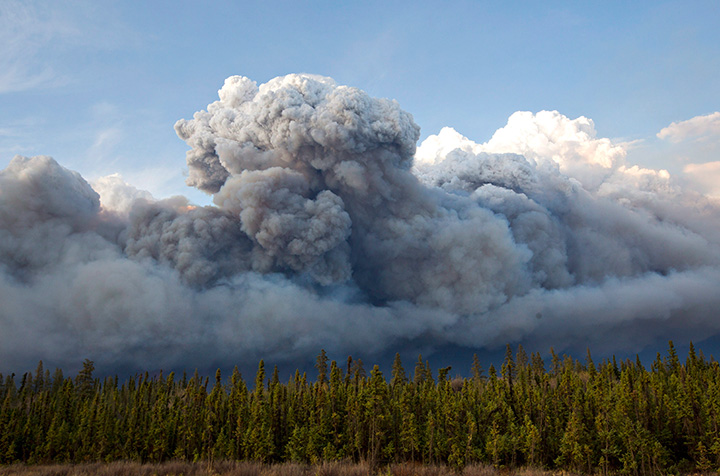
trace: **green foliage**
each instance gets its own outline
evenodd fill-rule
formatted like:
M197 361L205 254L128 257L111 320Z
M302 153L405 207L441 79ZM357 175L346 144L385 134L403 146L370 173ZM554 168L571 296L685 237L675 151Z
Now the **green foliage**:
M349 358L343 370L322 351L317 359L317 380L311 383L299 371L286 383L281 383L276 367L267 383L264 362L260 361L253 388L249 389L236 367L226 383L218 369L213 380L195 373L192 377L138 375L120 383L117 378L94 379L94 363L87 360L74 380L57 370L52 377L40 362L35 373L16 378L13 373L0 379L0 464L131 460L155 463L177 458L185 461L248 460L265 463L294 462L303 464L345 460L364 461L372 469L403 462L448 465L458 471L469 465L491 464L500 469L531 466L585 473L661 474L694 471L713 472L720 468L720 367L692 346L684 365L671 342L667 356L658 356L648 370L638 360L594 362L588 350L584 363L553 352L549 372L538 354L527 355L521 347L514 355L509 346L499 373L490 364L486 378L477 356L473 360L470 379L451 378L449 367L439 369L435 381L429 363L419 356L410 380L397 354L389 382L376 365L367 376L361 361Z

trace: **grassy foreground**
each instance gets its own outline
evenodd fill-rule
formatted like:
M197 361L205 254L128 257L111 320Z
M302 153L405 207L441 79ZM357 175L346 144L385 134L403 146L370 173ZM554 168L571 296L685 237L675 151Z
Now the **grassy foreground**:
M248 462L223 461L217 462L200 462L194 463L177 461L143 464L135 462L121 461L120 462L104 463L37 465L14 464L0 467L0 476L183 476L366 476L373 474L368 463L354 463L327 462L316 465L304 465L293 463L276 464L272 465ZM467 465L460 474L448 466L432 465L394 464L379 469L373 473L384 476L487 476L503 475L524 476L573 476L577 474L564 471L547 471L539 469L525 468L511 470L497 469L489 465ZM718 473L695 473L691 476L710 476Z
M194 463L178 461L145 464L124 461L122 462L70 464L36 465L16 464L0 467L0 476L137 476L296 476L367 476L372 473L368 464L360 463L350 463L328 462L315 465L304 465L293 463L266 465L260 463L225 461L211 463L207 462ZM375 474L391 476L432 476L459 475L449 467L437 465L420 465L398 464L378 469ZM499 470L487 465L471 465L462 470L462 476L491 476L511 473ZM552 472L535 469L521 469L512 472L513 475L530 476L572 475L566 472Z

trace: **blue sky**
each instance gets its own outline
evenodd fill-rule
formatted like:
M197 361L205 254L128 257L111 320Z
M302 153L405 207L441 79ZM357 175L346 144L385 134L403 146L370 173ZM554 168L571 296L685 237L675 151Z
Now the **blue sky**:
M172 124L213 102L225 78L238 73L261 83L281 74L303 72L325 75L379 97L395 98L422 128L422 139L448 125L477 142L486 142L514 111L556 110L572 119L582 115L594 120L597 135L628 145L628 162L681 174L690 165L720 162L720 118L711 115L720 109L720 8L718 1L682 2L380 2L294 1L290 2L96 1L0 1L0 169L15 155L49 155L89 179L118 172L129 182L158 196L181 193L202 204L209 199L184 184L186 144L176 137ZM675 134L656 135L674 122L680 123ZM720 167L699 167L705 177L714 170L720 179Z

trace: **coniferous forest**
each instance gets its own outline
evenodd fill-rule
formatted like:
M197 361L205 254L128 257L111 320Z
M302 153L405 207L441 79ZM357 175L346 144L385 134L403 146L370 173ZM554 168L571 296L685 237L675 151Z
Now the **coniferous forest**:
M397 355L390 375L384 376L377 366L366 370L361 361L329 362L324 351L319 354L312 378L298 372L285 383L261 361L254 379L248 383L237 370L225 378L219 371L212 377L180 375L138 375L120 382L118 377L95 379L93 362L86 360L81 371L71 379L58 369L51 375L40 362L35 373L0 377L0 463L70 463L129 460L138 462L239 460L266 463L294 462L315 464L335 461L364 462L372 469L399 463L440 464L459 469L479 462L505 468L534 467L597 474L659 474L717 470L720 466L720 365L713 359L707 360L692 347L682 363L671 342L666 356L658 355L648 369L638 360L593 362L590 352L582 361L553 353L547 365L538 353L528 356L520 346L515 352L508 347L502 367L483 369L476 357L469 378L451 377L449 368L432 369L420 356L410 372Z

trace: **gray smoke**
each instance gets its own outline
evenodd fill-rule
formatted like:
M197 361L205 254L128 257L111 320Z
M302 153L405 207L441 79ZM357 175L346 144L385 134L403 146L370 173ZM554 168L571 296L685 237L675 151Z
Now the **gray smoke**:
M65 366L89 356L103 365L191 367L263 357L280 361L315 355L321 347L337 353L394 351L400 343L491 347L521 340L557 347L595 345L609 350L636 349L676 335L698 339L719 333L720 210L714 201L675 186L667 173L626 166L623 149L595 136L591 121L584 118L572 121L556 113L518 114L486 144L477 144L448 129L426 140L416 154L419 128L398 104L318 76L289 75L258 86L248 78L230 77L219 92L219 100L174 127L187 144L188 184L213 195L214 207L194 207L180 196L158 201L114 176L96 182L95 188L48 157L16 157L0 175L0 343L3 370L29 366L41 358Z

